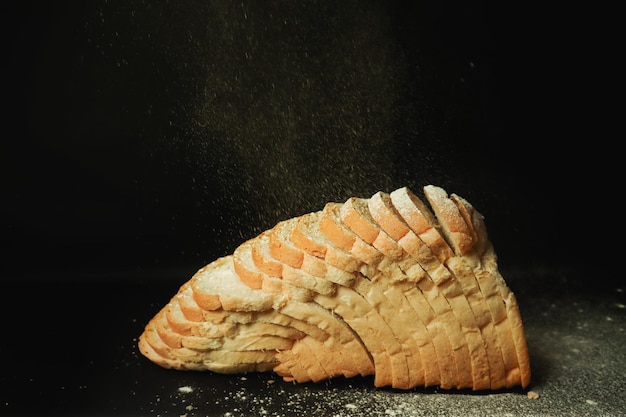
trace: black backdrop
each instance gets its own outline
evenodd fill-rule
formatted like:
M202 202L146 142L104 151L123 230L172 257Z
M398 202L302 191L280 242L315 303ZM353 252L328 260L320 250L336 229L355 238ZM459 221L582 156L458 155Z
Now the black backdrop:
M136 339L145 324L197 269L280 220L322 208L325 203L409 185L416 192L430 182L465 197L484 215L507 283L518 294L523 315L527 318L535 384L547 392L543 410L567 410L591 391L608 402L623 386L620 374L611 385L560 359L551 352L569 348L557 336L563 332L587 340L587 329L578 330L582 305L598 306L593 327L607 330L607 316L623 305L623 278L619 271L623 227L621 195L620 56L614 12L591 7L481 1L207 1L75 0L62 2L0 1L2 132L0 159L2 202L0 206L2 323L0 413L15 415L182 415L186 408L167 400L182 382L203 388L195 399L218 414L239 406L231 394L235 379L162 372L137 353ZM616 339L586 356L596 371L614 369ZM244 386L266 394L264 379L250 378ZM586 300L595 290L606 293L609 301ZM303 393L310 388L276 384L288 392ZM447 398L466 405L461 395Z
M620 115L603 93L615 91L610 15L569 8L553 9L485 2L321 1L293 2L152 2L111 0L86 2L2 2L2 195L3 270L11 277L69 277L76 271L105 275L110 271L150 271L179 281L188 277L168 275L169 268L195 269L232 250L244 240L281 220L321 208L325 202L407 186L418 192L423 185L433 183L467 198L484 214L503 268L557 266L597 269L596 252L609 259L619 252L608 240L622 221L606 223L620 207L611 184L619 175L618 133L610 129L610 121Z

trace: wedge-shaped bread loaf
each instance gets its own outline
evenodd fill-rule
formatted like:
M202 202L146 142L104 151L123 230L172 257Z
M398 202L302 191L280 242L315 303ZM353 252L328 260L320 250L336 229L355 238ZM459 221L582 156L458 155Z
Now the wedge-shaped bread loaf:
M497 258L487 234L483 216L465 199L430 184L423 188L428 205L406 187L388 193L378 192L369 198L353 197L342 203L328 202L322 210L283 221L240 245L231 255L215 260L198 271L148 323L139 339L139 349L146 358L165 368L233 373L273 371L287 381L316 382L336 377L374 376L374 385L404 389L433 386L449 389L496 390L518 386L526 387L530 382L530 365L522 321L517 301L498 270Z

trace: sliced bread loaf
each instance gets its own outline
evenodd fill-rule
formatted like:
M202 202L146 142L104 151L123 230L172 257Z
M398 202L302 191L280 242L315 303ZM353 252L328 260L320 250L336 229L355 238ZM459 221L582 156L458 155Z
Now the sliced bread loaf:
M487 235L483 216L465 199L433 185L423 188L431 209L406 187L387 193L380 192L367 199L354 197L343 203L327 203L322 210L279 222L276 226L243 243L230 255L213 261L192 276L146 326L138 341L141 353L156 364L168 368L233 373L273 371L289 382L318 382L329 378L374 375L374 385L404 389L436 385L444 388L499 389L530 384L530 364L518 303L498 270L497 258Z

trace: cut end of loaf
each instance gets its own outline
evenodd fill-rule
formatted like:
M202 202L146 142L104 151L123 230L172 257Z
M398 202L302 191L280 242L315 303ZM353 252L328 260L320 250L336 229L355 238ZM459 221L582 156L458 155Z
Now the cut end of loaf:
M496 255L488 237L483 216L466 200L431 184L423 188L428 205L405 187L389 193L379 192L368 198L351 198L343 203L329 203L320 211L287 220L241 244L232 254L211 262L192 276L146 326L138 341L139 351L152 362L164 368L225 373L274 372L290 382L319 382L330 378L374 375L374 385L405 389L433 386L449 389L496 390L529 385L531 377L529 359L519 306L498 270Z

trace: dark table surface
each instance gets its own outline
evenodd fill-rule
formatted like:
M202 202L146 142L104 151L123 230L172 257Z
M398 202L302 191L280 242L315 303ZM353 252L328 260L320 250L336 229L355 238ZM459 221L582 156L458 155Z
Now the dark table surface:
M372 378L337 379L320 383L300 384L286 383L272 373L233 375L165 370L148 361L137 350L136 343L143 326L176 291L177 287L190 271L172 271L172 280L155 280L155 274L78 274L51 281L51 276L30 277L30 282L16 281L3 286L16 304L2 304L4 338L0 353L4 361L0 381L0 412L7 416L63 415L68 416L360 416L368 415L417 416L619 416L626 412L626 400L622 394L626 379L626 297L624 287L614 286L591 291L579 286L578 271L566 268L536 270L514 270L505 274L514 284L524 321L532 368L532 381L527 390L516 389L497 392L444 391L434 388L405 391L374 388ZM538 281L559 282L562 286L527 284ZM539 398L528 398L528 390L537 393Z

